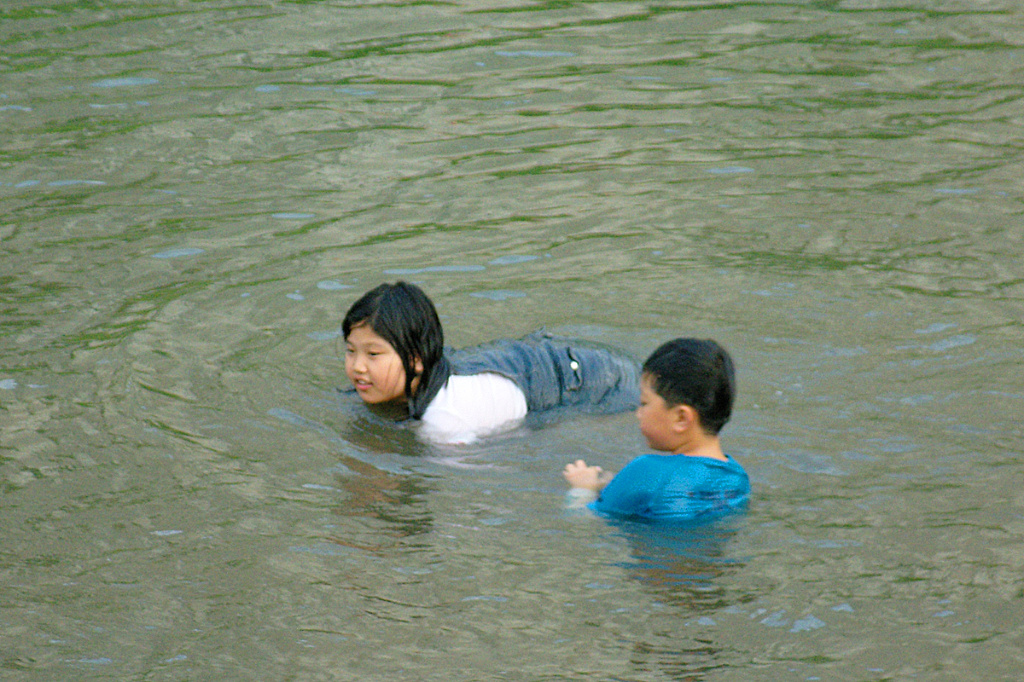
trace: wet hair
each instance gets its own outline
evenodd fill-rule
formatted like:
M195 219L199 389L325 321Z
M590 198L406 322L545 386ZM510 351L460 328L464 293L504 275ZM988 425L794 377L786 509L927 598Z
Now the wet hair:
M670 407L681 404L690 406L697 412L702 428L709 434L716 435L730 419L736 391L735 369L731 358L726 350L715 341L690 338L678 338L665 343L654 351L644 364L642 370L644 375L649 378L651 387Z
M352 329L365 325L389 343L395 350L402 362L406 378L405 394L410 402L410 415L419 418L448 376L449 370L444 355L443 330L434 305L427 295L418 286L400 281L393 284L382 284L367 292L350 307L342 322L343 337L347 339ZM414 397L411 384L416 376L415 365L418 358L424 368Z

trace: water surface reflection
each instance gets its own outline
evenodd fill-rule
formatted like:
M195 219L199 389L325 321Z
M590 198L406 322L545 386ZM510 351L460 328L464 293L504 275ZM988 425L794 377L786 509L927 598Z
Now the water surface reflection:
M752 2L471 4L282 2L249 7L230 2L36 3L14 0L0 9L4 69L0 71L0 251L0 471L3 670L13 678L438 680L523 679L724 680L1017 679L1024 655L1018 604L1024 528L1020 367L1024 343L1019 116L1022 10L1015 2ZM753 477L756 499L740 524L693 537L660 537L562 517L560 465L578 455L615 469L644 450L630 415L539 424L471 448L440 452L417 443L414 433L352 411L333 389L342 381L336 330L350 293L396 277L413 278L432 294L456 348L553 327L645 355L667 337L701 335L721 339L737 357L741 390L728 444Z

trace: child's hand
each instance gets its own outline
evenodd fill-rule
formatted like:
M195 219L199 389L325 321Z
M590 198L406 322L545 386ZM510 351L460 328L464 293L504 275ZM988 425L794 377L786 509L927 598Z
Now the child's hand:
M566 465L563 471L564 478L571 487L591 490L598 493L607 483L610 477L604 473L602 468L598 466L588 466L583 459L579 459L574 462Z

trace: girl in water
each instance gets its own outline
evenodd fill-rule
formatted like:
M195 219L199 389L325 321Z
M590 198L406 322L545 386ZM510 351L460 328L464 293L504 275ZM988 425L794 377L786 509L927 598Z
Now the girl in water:
M427 440L446 443L468 443L481 436L506 430L521 422L527 414L563 407L606 413L634 409L639 402L639 366L634 360L616 351L557 338L542 331L517 340L505 339L462 351L446 352L441 325L433 303L419 287L403 282L378 286L361 297L349 309L341 326L346 343L345 371L359 397L371 407L394 408L421 422L420 433Z

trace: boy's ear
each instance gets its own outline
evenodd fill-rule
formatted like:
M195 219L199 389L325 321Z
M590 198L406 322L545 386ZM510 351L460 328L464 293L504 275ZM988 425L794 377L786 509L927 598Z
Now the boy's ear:
M680 433L685 431L695 425L699 424L699 417L695 409L688 405L680 404L673 407L672 409L675 416L675 420L673 425L675 430Z
M414 369L416 375L421 375L424 370L424 366L420 357L416 357L414 363Z

